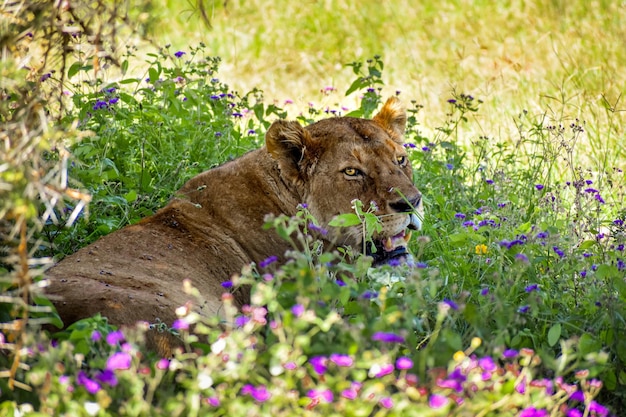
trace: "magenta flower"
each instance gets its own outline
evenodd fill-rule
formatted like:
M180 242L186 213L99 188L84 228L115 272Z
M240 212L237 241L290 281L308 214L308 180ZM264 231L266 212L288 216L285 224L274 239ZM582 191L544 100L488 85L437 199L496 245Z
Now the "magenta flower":
M189 324L186 320L182 319L178 319L174 321L172 325L172 328L176 330L188 330L189 328Z
M257 387L252 390L251 395L256 401L260 402L264 402L268 400L271 396L271 394L264 385L260 385L262 386Z
M98 330L94 330L91 335L91 340L95 342L97 342L101 340L102 339L102 335L101 334Z
M156 368L160 370L165 370L169 368L169 359L165 358L161 358L156 364Z
M308 391L307 396L308 397L314 400L321 402L331 403L334 399L334 395L330 389L313 389Z
M394 370L394 365L392 364L385 364L379 367L381 368L376 372L375 376L379 378L392 373Z
M85 372L81 370L78 374L77 379L77 383L80 385L84 386L87 391L91 394L93 394L97 393L100 389L101 388L99 383L89 378L88 377Z
M519 417L546 417L550 414L544 409L537 409L534 407L528 407L520 412Z
M609 411L607 408L600 404L595 401L591 401L589 405L589 411L603 417L608 415Z
M382 397L379 402L382 406L387 409L391 409L392 408L394 404L392 399L389 397Z
M429 399L429 404L430 408L437 409L444 407L448 404L450 400L445 396L438 394L432 394Z
M312 366L314 370L316 373L321 375L325 373L327 369L327 364L328 360L326 357L322 356L315 356L311 358L310 358L309 362Z
M354 400L357 396L358 394L357 390L351 387L351 388L343 390L341 393L341 395L342 397L350 400Z
M396 361L396 368L400 370L407 370L412 368L414 364L412 360L410 358L406 357L399 357Z
M216 397L212 396L214 397L208 397L206 400L207 404L211 406L216 407L220 406L221 403L218 397Z
M342 354L336 354L334 353L329 356L330 361L341 367L348 367L352 366L354 362L352 358L348 355Z
M106 336L106 341L108 345L113 346L117 345L119 343L125 340L125 338L122 332L123 331L118 330L110 333Z
M116 370L120 370L129 369L131 365L131 357L129 353L123 352L117 352L107 359L107 360L105 369L113 371Z

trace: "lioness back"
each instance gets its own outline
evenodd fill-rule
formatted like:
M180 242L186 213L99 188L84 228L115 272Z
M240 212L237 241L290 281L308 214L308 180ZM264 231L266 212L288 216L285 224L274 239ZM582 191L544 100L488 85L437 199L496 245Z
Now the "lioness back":
M183 291L182 284L186 278L199 290L203 300L195 303L195 310L208 315L219 313L222 294L225 290L221 284L250 262L258 263L271 256L282 257L289 246L272 231L261 228L267 214L295 216L298 205L305 203L322 227L328 228L328 223L338 214L351 212L353 199L375 204L384 229L375 236L376 248L369 248L379 262L406 255L407 228L419 228L422 216L421 195L412 183L412 170L402 142L407 113L397 99L391 98L372 120L343 117L327 119L303 128L296 122L277 121L268 130L264 147L190 179L177 193L171 202L152 216L108 235L62 260L46 273L49 283L46 290L65 324L100 313L116 325L130 325L138 321L172 323L175 319L175 309L189 301L189 296ZM360 227L331 230L325 237L325 247L330 250L339 245L361 246L363 239ZM234 294L236 304L241 305L249 302L248 289L237 289Z

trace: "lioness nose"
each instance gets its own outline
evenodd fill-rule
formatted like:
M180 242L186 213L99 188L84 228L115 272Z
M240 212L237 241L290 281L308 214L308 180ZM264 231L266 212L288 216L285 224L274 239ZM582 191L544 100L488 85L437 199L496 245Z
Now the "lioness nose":
M409 199L405 198L400 199L394 202L391 202L389 205L393 210L400 213L411 212L415 210L418 207L421 200L421 194L417 194L417 195Z

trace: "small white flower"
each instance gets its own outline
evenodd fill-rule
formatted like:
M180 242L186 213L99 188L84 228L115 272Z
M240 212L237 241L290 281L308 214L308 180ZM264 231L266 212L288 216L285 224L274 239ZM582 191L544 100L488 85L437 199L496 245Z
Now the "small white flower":
M94 402L85 402L84 405L85 410L89 416L95 416L100 410L100 406L98 403Z

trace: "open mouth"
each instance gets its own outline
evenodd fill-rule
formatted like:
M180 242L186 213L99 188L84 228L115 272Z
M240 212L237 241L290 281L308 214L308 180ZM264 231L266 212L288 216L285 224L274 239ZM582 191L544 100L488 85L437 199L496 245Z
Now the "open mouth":
M367 255L374 259L373 266L380 266L386 264L394 264L396 265L405 263L412 257L407 248L408 242L410 241L412 230L419 230L421 227L421 221L416 214L411 214L409 223L407 229L393 236L376 240L367 246Z

